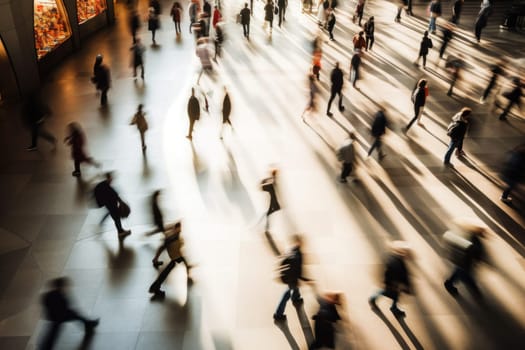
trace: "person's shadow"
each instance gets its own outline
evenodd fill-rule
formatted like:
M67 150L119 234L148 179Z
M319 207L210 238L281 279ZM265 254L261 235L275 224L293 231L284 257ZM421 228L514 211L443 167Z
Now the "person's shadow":
M372 310L383 322L391 332L394 337L399 344L402 350L410 350L410 347L403 338L402 336L394 326L386 317L382 312L380 309L372 309ZM400 323L402 322L401 320Z
M296 310L305 338L306 343L308 344L312 344L314 340L314 337L308 316L305 311L304 308L304 304L299 304L301 305L296 306Z
M300 348L298 344L291 333L287 323L286 321L284 322L275 322L275 325L281 330L288 342L290 346L290 349L295 350L300 350Z

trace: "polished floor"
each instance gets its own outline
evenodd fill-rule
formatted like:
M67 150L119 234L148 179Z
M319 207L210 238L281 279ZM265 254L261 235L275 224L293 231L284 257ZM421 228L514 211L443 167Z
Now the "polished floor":
M356 91L346 82L343 114L335 110L332 120L324 115L329 87L329 73L335 61L340 61L347 79L352 36L358 28L349 18L355 2L344 3L338 11L334 43L324 39L319 112L301 116L307 101L306 73L311 63L311 41L317 30L316 17L301 13L298 1L291 1L283 28L274 27L271 40L262 29L263 3L256 0L250 42L244 40L234 16L242 1L225 3L226 41L212 77L203 76L197 89L198 95L206 94L211 107L196 125L192 143L185 138L188 125L186 103L200 70L189 31L185 4L182 39L176 40L168 13L170 2L163 1L162 29L157 35L158 46L152 47L145 25L140 32L146 46L146 80L134 82L129 64L131 40L127 27L125 5L117 3L117 25L97 34L48 78L43 91L54 113L47 126L61 140L68 122L79 121L87 133L89 154L102 163L102 169L84 167L82 179L73 178L69 149L60 143L55 152L42 140L37 152L26 153L29 137L14 115L2 114L0 168L0 349L36 349L44 325L38 300L50 278L67 274L73 281L72 295L79 310L102 320L94 337L84 344L82 327L69 323L62 331L57 349L305 349L312 338L312 319L317 307L313 288L303 285L304 307L287 306L288 323L276 326L271 318L284 287L275 281L276 253L287 248L290 234L300 232L306 236L306 274L315 280L319 289L342 290L346 297L345 320L338 329L338 349L520 349L525 341L525 211L523 187L517 189L512 207L498 201L503 186L498 174L506 153L525 139L524 113L515 109L507 122L500 122L490 103L478 105L479 96L488 78L487 65L503 56L510 58L509 70L519 69L525 40L520 33L501 33L491 25L480 45L472 44L473 13L467 12L448 53L463 53L469 65L454 97L447 97L447 76L443 61L436 65L439 39L435 39L426 72L413 66L421 33L427 25L424 4L414 6L419 17L404 17L401 24L394 24L395 6L386 1L368 1L364 16L373 13L376 20L376 47L364 56L363 76ZM452 267L445 259L440 237L455 217L475 217L492 230L486 243L491 263L480 266L477 275L487 303L482 307L461 287L461 297L453 299L441 285ZM162 302L150 301L147 289L158 273L150 264L161 237L145 235L153 226L149 211L149 197L155 189L163 189L161 203L167 221L183 220L188 258L193 266L195 283L187 288L184 269L176 268L166 282L167 298ZM366 299L380 285L379 271L387 240L407 239L416 253L411 272L416 294L400 299L408 317L399 321L388 311L388 300L379 301L380 313L371 312ZM124 224L134 232L120 247L111 221L98 225L104 210L95 208L90 190L103 170L115 170L115 186L133 210ZM452 115L465 105L474 108L474 121L465 144L465 159L453 158L454 170L441 166L448 139L445 129ZM356 174L359 181L341 185L335 180L340 168L334 152L350 130L357 132L360 161ZM272 217L270 235L265 235L262 217L268 201L258 186L270 166L279 167L280 198L284 209ZM89 78L96 53L103 53L113 75L108 109L101 109ZM415 124L406 137L401 130L411 116L410 90L422 75L430 81L430 95L421 127ZM391 130L385 138L386 159L365 158L371 142L369 127L379 105L387 110ZM129 124L138 103L144 103L148 118L147 151L143 156L137 131ZM233 131L227 128L220 140L222 87L231 91Z

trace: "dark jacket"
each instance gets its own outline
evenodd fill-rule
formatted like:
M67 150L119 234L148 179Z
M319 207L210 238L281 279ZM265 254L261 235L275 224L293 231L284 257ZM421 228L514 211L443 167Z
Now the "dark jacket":
M274 7L273 3L269 3L271 4L266 4L264 8L265 14L265 21L273 21L274 11Z
M334 28L336 23L336 18L334 14L332 13L329 17L329 19L327 25L327 29L330 33Z
M132 14L130 18L130 26L132 33L136 33L136 32L140 27L140 20L139 15L135 13L136 14Z
M385 134L386 133L387 121L386 117L383 111L378 111L375 116L371 129L371 135L375 137L379 137Z
M223 106L222 110L223 116L223 122L224 122L229 119L229 116L231 112L231 101L228 93L226 93L223 102Z
M351 60L351 65L352 69L356 70L356 71L358 70L361 63L361 57L359 53L354 53Z
M516 85L513 89L508 91L503 94L503 96L511 102L520 105L520 100L522 96L522 91L520 86L518 85Z
M452 129L449 135L450 136L452 140L456 141L464 139L465 136L468 128L468 123L464 121L460 120L455 122L456 124Z
M374 21L372 21L368 20L370 21L365 22L364 26L364 30L367 37L374 37L375 25Z
M470 237L469 241L472 243L467 249L462 259L459 263L458 267L459 267L467 271L471 271L476 262L478 262L482 260L484 256L484 249L483 245L479 236L474 234Z
M203 7L203 12L207 14L208 17L211 16L211 6L209 2L207 1L205 1Z
M95 200L100 207L105 206L109 208L117 208L120 201L120 198L117 192L113 189L108 181L104 180L95 186L94 191Z
M436 15L441 15L442 11L441 7L441 3L437 1L433 1L430 5L430 12L433 13L438 14Z
M289 253L293 258L292 259L290 277L291 275L291 281L289 284L292 286L297 286L298 282L298 280L302 278L302 266L303 262L302 257L302 253L299 246L295 246Z
M423 37L423 38L420 44L420 50L419 54L420 56L427 55L429 51L429 49L433 47L432 41L431 39L427 37Z
M110 85L110 73L109 69L105 64L101 63L95 63L94 68L94 81L98 90L105 90L109 89Z
M277 4L279 8L283 8L287 6L287 2L289 1L286 0L278 0L277 3Z
M199 120L200 116L200 105L198 100L195 96L191 96L188 102L187 110L189 118L195 120Z
M318 297L319 309L316 315L312 316L315 321L315 340L314 342L315 348L327 347L328 348L335 348L335 332L334 323L341 319L341 318L337 311L335 304L327 302L324 298Z
M149 5L149 7L153 7L154 9L154 11L157 16L161 14L161 6L158 0L150 0Z
M425 105L426 101L426 95L425 88L419 87L417 87L413 94L413 98L414 106L419 107L421 107Z
M403 286L410 290L410 282L407 268L405 262L403 258L395 254L391 254L387 259L386 264L384 275L384 279L385 289L390 290L399 291L402 285Z
M343 73L341 69L337 67L332 70L330 79L331 79L332 86L331 87L332 91L338 91L342 89L343 85Z
M241 9L240 13L241 19L241 24L249 24L250 22L250 16L251 12L249 8L245 7L246 8Z
M68 300L64 293L60 291L55 289L48 292L43 295L41 299L42 305L43 305L46 319L55 322L62 322L67 321L71 312L70 309Z

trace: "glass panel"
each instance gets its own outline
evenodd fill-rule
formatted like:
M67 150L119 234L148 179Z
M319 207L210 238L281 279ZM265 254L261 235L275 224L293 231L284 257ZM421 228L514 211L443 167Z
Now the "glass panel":
M3 43L2 38L0 38L0 103L0 108L5 103L16 99L18 95L17 84L16 80L11 64L10 60Z
M77 4L77 13L78 23L81 24L87 21L92 18L97 16L103 12L107 9L106 2L105 0L76 0Z
M71 31L68 18L63 4L61 0L34 0L34 26L35 46L38 59L40 59L48 53L52 51L71 36Z

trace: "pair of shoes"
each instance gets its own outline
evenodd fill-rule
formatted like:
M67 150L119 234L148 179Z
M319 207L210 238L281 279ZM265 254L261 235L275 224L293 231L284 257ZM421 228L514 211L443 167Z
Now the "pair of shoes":
M273 317L275 321L286 321L286 319L287 319L285 314L274 314Z
M500 201L504 202L502 203L511 204L512 202L512 198L507 196L508 197L502 197L504 196L500 197Z
M338 176L338 181L341 183L347 183L347 180L345 178L339 177Z
M191 135L187 135L186 138L189 138L187 139L192 140L192 136Z
M165 291L158 289L159 290L150 291L150 293L153 293L152 299L164 299L166 294Z
M378 308L376 304L376 298L374 297L370 297L368 300L368 302L370 306L373 310L378 310Z
M154 268L158 268L159 266L163 265L163 261L153 260L152 259L152 263Z
M124 230L120 232L119 231L118 236L119 240L121 240L121 241L125 239L125 238L131 234L131 230Z
M480 97L479 103L482 104L486 103L485 102L485 99L482 97Z
M294 300L292 300L293 305L295 306L299 306L303 304L304 302L303 298L301 297L299 298L298 298Z
M332 117L333 115L334 114L328 111L326 114L328 117Z
M81 172L79 171L73 171L72 174L72 176L76 177L80 177L81 176Z
M84 325L85 329L85 333L90 334L94 332L94 327L95 329L98 325L100 320L99 319L95 319L95 320L86 321Z
M30 151L36 151L37 149L37 147L35 146L30 146L26 148L26 151L32 152Z
M453 166L453 164L449 162L445 162L443 163L445 167L447 167L452 168Z
M339 108L339 111L342 112L346 109L345 108L342 104Z
M507 119L506 116L499 116L499 120L506 120Z
M397 318L402 318L406 316L406 313L402 310L396 307L391 307L390 310L394 315Z
M462 157L466 155L464 151L460 150L456 150L457 151L455 153L456 157L460 158L458 157Z
M444 282L444 286L449 293L453 296L455 296L459 295L457 288L455 288L449 280L447 280Z

